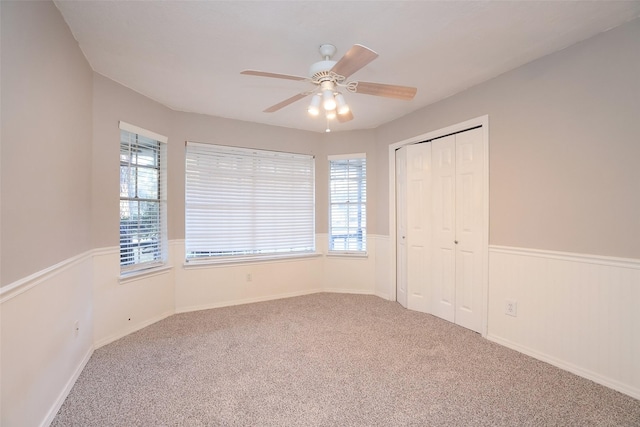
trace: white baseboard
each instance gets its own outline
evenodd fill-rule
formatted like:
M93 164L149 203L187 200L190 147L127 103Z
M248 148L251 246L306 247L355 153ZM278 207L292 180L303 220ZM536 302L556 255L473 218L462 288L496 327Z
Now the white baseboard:
M94 348L97 349L101 347L111 343L132 333L142 329L153 324L170 316L174 314L173 310L162 313L161 315L160 315L147 320L117 333L109 336L94 343Z
M90 359L94 351L94 347L90 347L78 366L76 368L73 374L69 379L60 393L58 397L50 409L45 418L41 423L39 427L48 427L52 422L69 394L84 368Z
M176 314L204 310L217 308L261 302L307 295L323 292L323 289L310 289L312 290L307 290L288 293L271 295L262 297L250 298L235 300L219 302L195 306L191 306L176 308Z
M635 388L603 376L589 370L584 369L572 364L554 357L520 345L503 338L494 335L488 334L486 338L491 341L532 357L582 377L640 400L640 390Z
M335 288L323 288L322 292L333 293L355 294L360 295L375 295L374 291L370 290L355 289Z
M385 293L377 292L378 291L374 292L374 296L375 295L382 299L389 301L391 301L389 294Z

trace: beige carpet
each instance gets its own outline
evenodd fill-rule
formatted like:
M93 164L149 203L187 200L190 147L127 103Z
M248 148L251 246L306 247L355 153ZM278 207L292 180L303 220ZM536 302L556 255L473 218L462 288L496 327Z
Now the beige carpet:
M640 401L488 341L470 331L434 317L403 309L397 304L376 297L325 293L274 301L175 315L95 351L54 421L52 426L640 426Z

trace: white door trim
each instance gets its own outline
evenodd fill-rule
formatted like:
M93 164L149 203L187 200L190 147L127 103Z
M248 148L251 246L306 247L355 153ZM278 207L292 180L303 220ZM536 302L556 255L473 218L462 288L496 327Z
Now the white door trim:
M396 197L395 190L396 184L395 151L403 146L429 140L470 129L475 127L482 126L484 151L483 180L484 210L483 239L482 306L483 316L481 334L485 338L487 334L488 304L488 287L489 283L488 270L489 234L489 115L479 117L400 141L389 145L388 159L389 175L389 219L391 282L390 299L395 301L397 272L396 259Z
M394 247L396 251L396 266L400 265L400 268L396 268L395 273L395 301L405 308L408 308L408 290L406 286L408 282L406 265L407 265L407 243L405 238L407 223L406 209L403 209L399 212L395 211L396 224L395 233L400 236ZM396 176L395 181L397 187L394 187L395 194L399 195L400 199L405 199L407 195L407 171L408 167L407 156L407 149L400 148L396 153L395 159L396 173L401 176ZM402 208L402 206L396 206L396 210Z

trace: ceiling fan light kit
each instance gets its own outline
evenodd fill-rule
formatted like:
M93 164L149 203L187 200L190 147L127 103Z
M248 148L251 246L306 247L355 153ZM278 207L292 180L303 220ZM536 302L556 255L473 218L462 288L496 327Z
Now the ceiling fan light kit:
M336 93L335 98L337 106L337 113L343 115L349 112L350 108L346 102L345 98L344 97L341 93Z
M350 76L378 57L377 53L367 47L357 44L352 47L338 62L331 59L337 50L335 46L330 44L322 44L319 49L323 60L316 62L310 67L309 78L297 76L251 70L242 71L241 74L257 76L310 82L317 87L313 90L297 94L264 110L264 112L274 112L310 95L313 95L307 110L310 115L315 116L319 115L321 104L325 112L326 119L331 120L337 117L339 122L343 123L353 119L353 114L342 93L336 89L343 88L349 92L366 94L404 100L412 100L418 90L413 87L354 81L346 81ZM325 131L329 131L328 124Z
M322 93L323 93L323 108L327 111L335 110L336 107L336 103L333 90L329 89L324 89Z
M315 94L312 98L309 106L308 109L309 114L315 116L319 115L320 110L320 106L322 98L319 94Z

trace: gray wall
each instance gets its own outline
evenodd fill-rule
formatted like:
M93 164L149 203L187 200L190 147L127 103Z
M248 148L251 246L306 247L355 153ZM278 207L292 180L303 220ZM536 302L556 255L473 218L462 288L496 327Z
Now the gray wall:
M327 232L327 154L366 152L368 159L368 229L370 234L389 234L388 179L388 144L489 113L490 127L490 244L626 257L640 258L640 151L638 118L640 114L640 19L522 67L374 130L326 134L306 132L174 111L91 71L57 9L51 2L2 2L2 117L1 178L2 286L92 248L117 246L118 240L118 163L118 120L123 120L169 137L169 239L184 239L184 141L189 140L316 154L317 233Z
M640 257L640 19L632 22L531 63L376 129L380 176L388 174L388 145L482 115L489 114L490 144L490 244L632 258ZM378 209L379 222L387 234L389 227L388 179L379 180Z
M58 10L52 2L13 2L1 1L1 13L1 148L1 218L0 230L3 250L0 257L0 285L3 286L90 249L91 184L91 158L92 72Z

